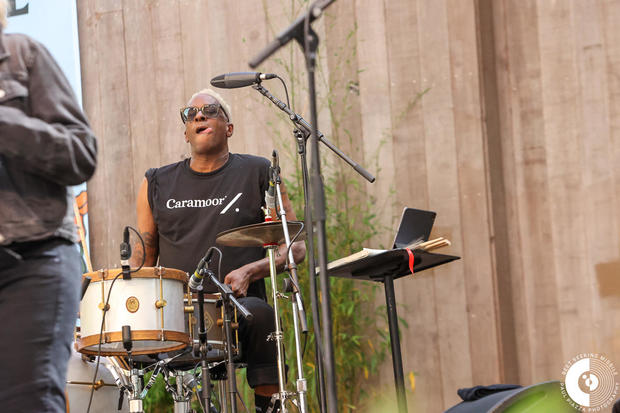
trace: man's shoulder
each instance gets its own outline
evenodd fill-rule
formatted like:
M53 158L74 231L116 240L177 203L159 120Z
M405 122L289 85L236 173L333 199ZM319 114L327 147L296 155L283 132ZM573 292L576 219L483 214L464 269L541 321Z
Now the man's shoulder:
M254 166L261 167L270 164L270 161L264 157L255 155L247 154L241 154L236 153L232 154L236 159L237 162L245 166Z
M173 173L183 167L185 160L184 160L173 163L154 168L151 168L146 171L145 175L148 180L154 177L168 174Z
M2 33L2 40L8 52L16 58L24 59L29 67L34 57L40 50L45 50L45 46L40 42L25 34L19 33Z
M10 33L2 32L3 40L8 43L22 44L42 46L42 44L28 35L21 33Z

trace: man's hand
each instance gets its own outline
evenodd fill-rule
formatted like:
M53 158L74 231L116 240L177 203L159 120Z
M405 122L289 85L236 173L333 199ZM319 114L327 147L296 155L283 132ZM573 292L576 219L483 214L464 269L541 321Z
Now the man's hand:
M236 297L241 297L246 296L249 285L251 281L251 273L245 267L241 267L241 268L234 270L227 274L224 280L224 283L230 285L233 292Z

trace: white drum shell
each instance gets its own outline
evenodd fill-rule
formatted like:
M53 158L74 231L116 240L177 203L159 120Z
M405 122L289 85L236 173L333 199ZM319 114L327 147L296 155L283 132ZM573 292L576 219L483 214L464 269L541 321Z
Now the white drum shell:
M136 332L149 332L150 337L133 340L133 353L157 352L167 350L183 343L173 340L162 340L162 330L175 332L187 335L185 331L183 282L176 279L154 278L141 278L135 277L130 280L117 279L112 290L109 300L109 308L105 318L104 333L121 333L123 325L130 325L133 336L139 336ZM107 299L113 280L91 282L80 304L80 336L82 340L91 336L96 336L98 341L103 313L99 307L102 300L102 290L101 283L103 282L103 297ZM125 352L122 341L102 343L102 350L107 353L116 352L120 354ZM127 303L130 297L135 297L139 303L137 311L133 312L129 311ZM157 308L156 304L162 297L166 303L163 309L164 314L162 326L161 308ZM97 345L91 345L86 348L91 351L97 351ZM160 281L163 291L160 293Z
M88 406L91 390L90 385L84 384L70 384L70 382L75 382L92 383L96 362L87 362L83 361L80 354L72 350L72 354L68 366L66 390L67 393L68 413L81 413L86 412ZM116 385L113 377L102 360L100 363L97 376L97 380L102 380L106 385L95 390L93 394L93 398L90 413L104 413L117 412L118 401L120 392ZM123 407L119 412L129 412L127 397L124 397ZM111 384L115 386L107 386Z

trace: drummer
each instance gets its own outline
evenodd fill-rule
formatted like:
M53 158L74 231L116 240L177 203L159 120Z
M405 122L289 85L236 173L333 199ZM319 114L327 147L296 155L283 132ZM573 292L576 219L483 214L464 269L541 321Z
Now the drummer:
M185 127L184 138L191 148L191 158L147 171L137 196L137 217L139 230L145 242L145 252L139 243L135 245L132 263L138 266L144 253L145 266L155 266L158 259L161 266L193 272L208 248L215 245L216 234L240 226L264 222L262 208L269 180L268 172L269 161L263 157L229 152L228 142L234 131L230 107L218 93L206 88L194 94L180 114ZM275 330L273 309L267 304L264 278L269 275L269 265L262 247L246 248L218 246L223 254L220 277L230 286L239 300L255 316L251 324L241 319L239 331L243 360L247 365L247 381L255 392L256 412L265 412L273 393L278 393L277 355L275 341L267 341L267 336ZM289 220L297 219L285 190L282 184L283 205ZM305 245L301 242L295 242L292 249L295 262L304 261ZM282 244L276 257L278 270L283 270L285 265L286 247ZM217 262L218 254L214 254L213 262Z

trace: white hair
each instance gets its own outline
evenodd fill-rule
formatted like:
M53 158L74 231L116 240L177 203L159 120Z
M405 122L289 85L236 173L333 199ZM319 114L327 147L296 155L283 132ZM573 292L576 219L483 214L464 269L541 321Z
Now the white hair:
M193 94L189 100L188 103L192 100L198 95L204 94L212 97L216 100L223 110L229 122L232 122L231 111L229 104L225 101L223 97L215 91L209 88L205 88Z
M7 25L7 19L8 5L7 0L0 0L0 30L5 28Z

